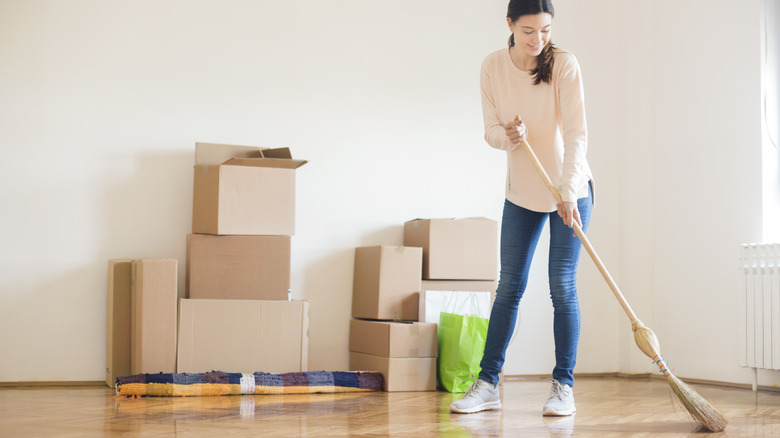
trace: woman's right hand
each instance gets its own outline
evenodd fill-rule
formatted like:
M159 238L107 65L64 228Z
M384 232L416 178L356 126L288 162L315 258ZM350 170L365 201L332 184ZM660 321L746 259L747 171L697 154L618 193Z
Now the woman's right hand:
M519 115L516 115L515 119L511 122L503 126L506 132L507 139L508 138L512 144L519 144L527 138L527 130L524 124L520 119Z

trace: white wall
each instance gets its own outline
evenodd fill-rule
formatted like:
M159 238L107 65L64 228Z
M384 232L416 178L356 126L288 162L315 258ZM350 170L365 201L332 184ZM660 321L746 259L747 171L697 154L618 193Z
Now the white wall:
M0 220L0 351L0 381L103 380L106 262L109 258L176 257L182 286L185 240L190 227L193 153L195 141L291 147L294 155L311 161L298 171L297 232L293 240L293 298L311 301L310 369L346 369L354 246L402 243L402 222L418 217L500 216L505 163L503 154L484 145L477 77L483 55L506 44L505 0L463 2L265 1L5 1L0 2L0 109L0 200L5 208ZM582 2L558 0L554 41L578 54L585 80L590 136L590 160L597 179L597 204L589 236L640 317L658 333L664 352L679 376L748 383L751 374L737 366L735 298L737 244L761 239L758 0L728 10L726 1L655 2L649 6L612 0ZM584 253L579 282L584 321L577 372L648 372L653 368L633 345L627 319ZM522 306L520 333L507 355L506 374L548 373L552 365L550 304L546 293L545 252L541 244L526 302ZM777 383L778 375L767 372L760 383ZM727 131L712 129L727 122Z
M678 375L718 380L744 381L747 371L736 366L733 358L738 350L737 327L735 319L739 273L734 267L739 243L761 240L761 206L760 61L760 1L744 2L736 9L726 2L691 1L682 9L679 2L655 2L654 16L661 23L653 51L656 61L653 70L653 138L654 143L653 178L655 188L652 205L655 243L653 256L655 321L659 326L658 334ZM660 20L673 8L681 13L681 22ZM771 382L779 381L775 373ZM669 47L681 48L670 52Z

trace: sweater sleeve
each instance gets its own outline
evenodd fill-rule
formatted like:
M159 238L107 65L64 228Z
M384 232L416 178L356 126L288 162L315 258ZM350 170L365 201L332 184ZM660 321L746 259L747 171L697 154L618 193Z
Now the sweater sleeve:
M482 65L480 80L482 104L485 133L484 137L486 141L491 147L502 150L511 150L517 147L518 145L511 143L507 137L504 127L499 118L497 109L494 97L490 73L489 61L487 58Z
M577 202L578 192L584 183L587 176L586 172L587 132L584 99L584 91L579 66L574 55L567 54L561 73L559 85L559 98L563 129L564 152L563 157L562 173L558 189L564 202Z

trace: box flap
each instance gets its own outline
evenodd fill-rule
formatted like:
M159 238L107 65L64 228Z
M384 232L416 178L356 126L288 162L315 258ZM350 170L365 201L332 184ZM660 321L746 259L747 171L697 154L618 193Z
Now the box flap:
M305 160L297 160L282 158L253 158L232 158L223 163L226 165L247 166L262 167L277 168L296 169L308 162Z
M289 148L285 147L281 148L277 148L265 149L261 152L262 157L267 158L273 158L292 159L292 155Z
M296 169L308 162L305 160L293 160L290 149L286 147L280 148L268 148L248 146L206 143L196 143L196 165L220 165L225 164L229 165Z
M267 149L262 147L231 145L225 144L204 143L196 142L195 165L219 165L232 158L262 157L262 150Z
M295 169L307 163L307 160L293 160L289 147L280 148L264 149L254 154L244 157L235 157L223 163L229 165L252 166L259 167L282 168Z

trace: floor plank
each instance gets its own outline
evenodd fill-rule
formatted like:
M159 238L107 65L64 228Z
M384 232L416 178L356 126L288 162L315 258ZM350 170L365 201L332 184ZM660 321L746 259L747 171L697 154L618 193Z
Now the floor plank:
M402 437L440 436L449 437L500 437L504 436L541 437L692 437L780 437L780 394L700 385L695 389L729 418L730 423L723 433L709 434L688 417L665 381L655 379L579 378L575 388L577 412L573 417L551 418L541 416L541 408L548 395L550 384L541 380L511 381L502 385L503 410L464 415L450 413L447 406L461 395L442 392L415 392L290 395L117 399L112 389L95 387L65 388L0 388L0 437L89 437L93 436L204 437L249 437L331 436Z

